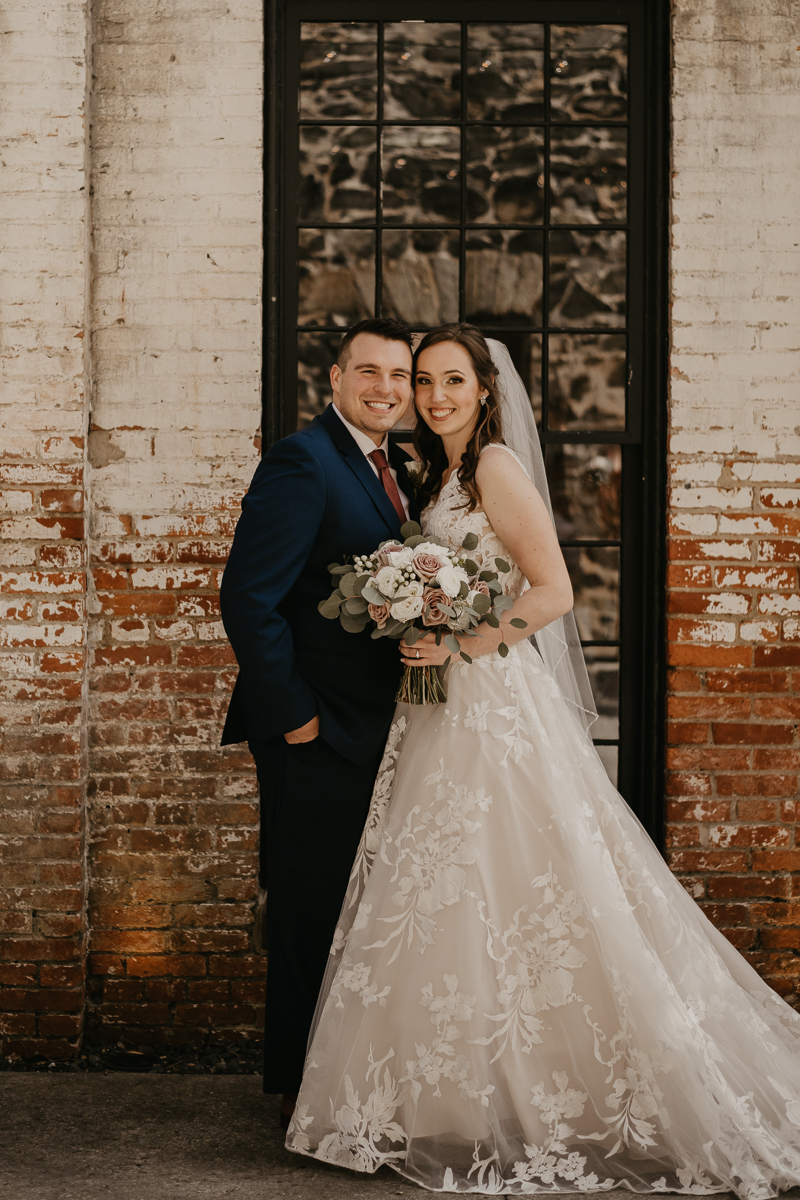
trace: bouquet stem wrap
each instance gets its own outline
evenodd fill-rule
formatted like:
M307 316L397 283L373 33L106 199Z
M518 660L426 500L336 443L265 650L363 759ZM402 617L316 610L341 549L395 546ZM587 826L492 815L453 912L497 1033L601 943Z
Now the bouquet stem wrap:
M425 704L438 704L444 702L447 698L437 668L431 667L407 666L405 670L395 699L396 703Z

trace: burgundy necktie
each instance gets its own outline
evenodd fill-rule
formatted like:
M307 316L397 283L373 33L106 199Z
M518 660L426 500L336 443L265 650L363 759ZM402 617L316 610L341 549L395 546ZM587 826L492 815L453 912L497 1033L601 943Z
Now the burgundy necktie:
M383 450L378 449L370 453L369 457L377 468L381 482L402 524L407 520L405 512L396 483L391 473L388 461Z

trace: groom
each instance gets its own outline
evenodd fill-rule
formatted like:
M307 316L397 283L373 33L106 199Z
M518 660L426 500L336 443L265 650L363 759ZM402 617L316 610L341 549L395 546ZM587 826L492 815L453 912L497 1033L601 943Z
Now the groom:
M364 320L344 335L330 376L334 402L305 429L277 442L259 464L245 499L220 591L223 622L240 668L222 736L222 745L247 740L256 763L261 797L262 831L261 884L267 888L268 973L266 995L264 1091L284 1093L282 1119L290 1115L301 1078L308 1035L333 936L391 720L401 667L397 641L347 633L338 622L321 617L317 605L332 592L327 566L350 555L370 553L416 515L405 465L409 457L388 441L388 431L403 417L411 401L411 333L407 326L389 318Z

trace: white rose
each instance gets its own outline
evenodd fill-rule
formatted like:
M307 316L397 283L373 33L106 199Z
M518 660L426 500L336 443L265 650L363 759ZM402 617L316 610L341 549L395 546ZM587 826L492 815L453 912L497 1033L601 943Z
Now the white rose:
M437 585L447 595L452 598L457 596L460 590L462 583L468 582L468 577L463 568L448 565L442 567L438 573L437 578Z
M415 552L409 547L401 547L400 549L389 551L387 555L392 568L406 567L411 566Z
M374 578L374 584L383 595L389 597L393 597L402 580L402 572L393 566L385 566L378 571Z
M422 614L424 605L423 596L423 584L415 582L405 586L397 595L391 606L391 616L398 621L405 621L414 620Z

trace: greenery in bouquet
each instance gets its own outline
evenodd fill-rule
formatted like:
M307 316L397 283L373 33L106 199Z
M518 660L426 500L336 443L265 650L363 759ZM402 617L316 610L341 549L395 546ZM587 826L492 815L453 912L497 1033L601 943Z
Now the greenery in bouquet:
M437 537L423 535L418 524L408 521L401 529L402 542L391 540L382 543L372 554L355 557L352 563L328 565L334 592L317 606L323 618L338 619L348 632L360 633L372 624L371 638L403 639L411 647L422 637L430 633L451 652L444 664L446 668L453 654L460 654L465 663L472 661L457 638L479 636L475 629L482 621L498 629L502 612L512 606L512 599L503 595L499 575L510 570L509 563L495 557L495 570L483 569L468 556L479 544L476 535L468 533L458 554ZM438 703L446 699L439 672L433 667L406 667L396 700L412 703ZM497 649L502 657L508 653L508 646L502 641ZM524 629L526 622L513 618L510 624Z

